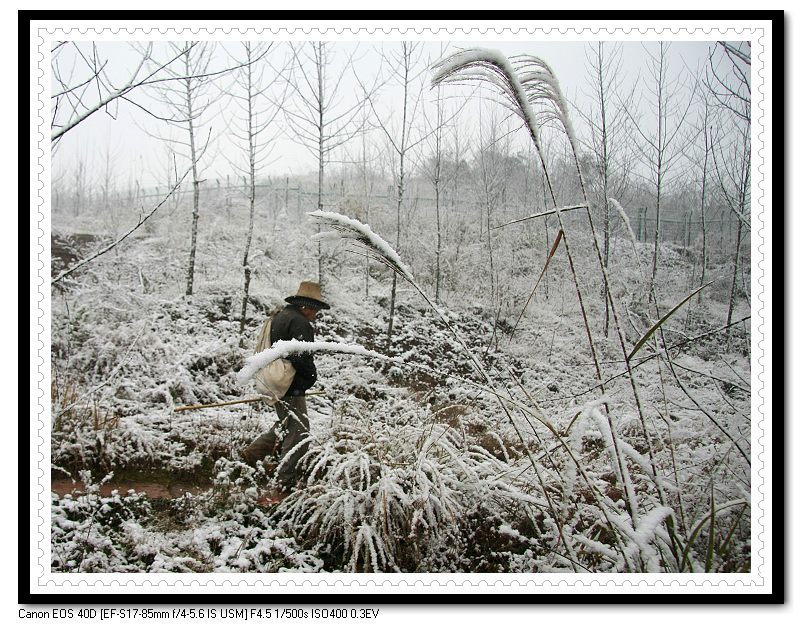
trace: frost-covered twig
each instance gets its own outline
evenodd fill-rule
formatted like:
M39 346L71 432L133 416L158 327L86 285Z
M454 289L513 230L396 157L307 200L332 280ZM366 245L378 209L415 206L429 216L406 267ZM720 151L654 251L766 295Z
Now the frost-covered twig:
M559 212L563 212L580 209L586 209L588 206L584 203L566 206L533 214L498 225L492 227L491 229L497 229L505 227L525 221L533 219L557 214Z
M546 62L534 56L525 55L508 58L500 51L482 48L474 48L459 51L440 61L434 65L435 74L431 81L435 86L445 83L463 83L469 81L485 81L496 87L507 100L506 106L524 121L537 150L542 156L542 147L538 129L540 125L536 119L534 106L541 107L539 111L547 119L558 118L570 129L570 123L567 118L567 106L560 92L556 76Z
M350 240L365 250L373 258L389 267L410 282L414 284L414 278L411 271L389 244L372 230L368 225L339 213L317 210L307 214L313 219L332 228L335 232L323 232L313 235L313 240L345 239Z
M479 361L475 357L459 334L445 316L442 310L434 304L415 280L411 272L391 245L374 232L369 226L358 221L337 213L322 211L315 211L308 214L312 219L332 228L334 232L320 233L327 238L337 237L352 241L366 251L369 255L392 269L395 273L403 278L415 289L438 316L459 343L476 371L486 383L490 384L490 378Z
M183 54L184 50L169 60L159 65L145 76L139 80L139 74L145 64L150 58L150 47L142 55L136 68L132 73L128 82L116 89L110 89L106 95L99 98L98 102L90 106L85 106L84 112L77 114L67 123L51 131L51 143L55 144L61 137L98 111L106 109L111 103L118 99L122 99L139 106L128 98L129 94L139 87L161 83L186 81L190 79L207 78L223 74L257 62L262 58L264 54L245 63L215 71L158 78L156 74L166 69ZM55 100L70 93L75 87L68 87L62 83L66 90L52 96ZM105 63L98 69L89 81L95 80L101 73L105 75L103 69ZM192 48L196 43L190 43L187 47ZM79 97L77 104L84 104ZM98 90L102 83L98 79ZM149 110L143 109L149 114L153 114ZM73 110L77 109L74 103Z
M294 340L280 340L273 343L270 348L250 356L245 360L245 364L237 373L238 382L244 384L261 369L276 360L286 358L291 355L309 353L319 353L323 352L359 355L391 361L398 363L404 363L400 358L393 358L355 344L351 344L335 342L312 342Z
M632 246L633 254L639 272L643 277L643 273L637 248L637 240L628 217L625 211L619 202L613 198L608 198L609 203L616 211L623 222L626 228L629 240Z

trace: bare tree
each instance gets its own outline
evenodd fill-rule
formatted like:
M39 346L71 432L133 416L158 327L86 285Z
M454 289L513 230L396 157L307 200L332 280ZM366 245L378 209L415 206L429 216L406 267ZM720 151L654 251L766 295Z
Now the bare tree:
M503 203L509 169L507 158L509 154L509 133L505 132L497 115L497 107L491 107L487 112L480 108L478 144L474 157L474 166L476 171L473 184L476 189L476 196L479 200L480 240L486 236L489 277L488 284L491 306L495 309L499 303L499 296L493 246L492 219L497 207Z
M745 41L734 44L729 42L717 42L716 46L711 48L705 75L705 80L707 88L720 107L726 110L748 125L751 121L751 41Z
M396 250L401 249L402 211L407 184L407 160L411 151L427 137L426 133L415 129L415 120L419 109L422 105L424 83L421 79L426 69L425 65L421 66L422 48L420 43L401 42L398 50L384 57L390 69L389 84L400 90L400 123L393 124L388 115L383 115L377 110L372 96L365 88L365 95L370 105L378 126L386 138L390 155L393 161L392 173L394 178L396 214ZM397 275L394 271L391 291L387 338L387 343L391 345L397 290Z
M426 139L427 150L420 168L434 189L436 241L435 256L435 302L439 304L441 296L444 228L443 217L446 192L450 185L454 185L453 197L457 195L456 182L460 172L460 165L458 155L461 146L459 130L458 116L467 102L467 98L451 114L447 113L441 87L439 85L435 87L435 98L432 106L434 110L433 115L424 107L424 121L426 128ZM450 149L447 143L446 129L453 128L454 142Z
M710 164L713 138L710 126L710 104L705 98L701 124L701 131L698 135L702 137L702 150L700 178L700 200L699 204L701 235L701 261L699 286L704 284L707 276L708 260L707 217L707 207L709 200L708 180L710 176ZM699 293L701 298L704 293Z
M275 97L269 94L280 78L284 69L275 70L263 62L256 64L253 59L265 57L275 45L271 43L241 42L243 62L235 75L236 88L230 92L237 110L232 116L231 137L243 147L242 153L245 158L239 161L233 161L232 165L238 174L245 177L249 212L248 228L243 256L244 289L241 307L240 332L244 334L251 277L250 252L253 234L256 197L256 182L258 171L270 156L276 134L274 121L282 110L286 90Z
M325 167L334 151L352 139L361 129L358 119L363 101L359 99L343 105L343 93L342 82L352 66L354 55L350 55L339 69L331 73L334 56L329 42L317 41L303 44L290 44L294 61L289 80L296 105L283 108L290 129L306 149L315 157L318 167L318 185L317 210L323 210L323 200ZM318 243L318 282L324 282L320 243Z
M118 224L119 207L117 201L113 201L113 197L116 193L116 187L115 183L116 175L116 165L119 153L119 148L112 143L112 133L109 133L104 145L102 155L102 166L100 183L100 187L102 210L108 219L115 234L117 230Z
M370 223L373 197L375 193L376 177L370 164L374 159L372 152L372 144L368 142L369 123L367 102L364 101L362 107L362 116L360 138L360 150L359 163L362 191L363 211L362 216L366 223ZM369 283L371 258L366 253L365 260L365 300L369 298Z
M593 153L593 175L589 176L589 186L602 212L603 260L605 268L609 268L611 223L610 216L610 198L623 203L627 187L631 163L625 110L614 102L614 95L623 93L622 58L621 45L605 46L605 42L588 45L586 52L589 69L589 80L592 85L591 97L593 104L590 111L583 116L589 130L589 135L586 145ZM605 310L604 334L609 336L610 310L607 292L604 292Z
M443 228L446 233L453 230L456 240L453 249L452 263L456 266L459 262L462 243L468 235L464 222L460 217L466 197L464 192L460 192L470 183L470 170L467 160L469 146L474 138L466 124L460 123L453 123L449 135L449 151L451 155L444 168L447 172L446 177L449 183L444 188L446 200L450 197L450 201L446 202L449 207L443 216ZM449 263L446 258L446 269ZM440 267L442 273L444 267Z
M218 72L209 72L215 45L209 42L170 42L168 46L170 58L178 58L178 63L156 63L174 80L155 85L158 96L166 106L168 115L160 118L170 126L179 129L181 137L165 136L158 137L173 145L177 155L187 159L191 165L193 190L192 199L192 216L186 286L185 295L193 295L198 233L200 198L200 187L203 181L201 175L211 138L211 128L202 133L209 121L204 118L215 100L211 90L211 82Z
M79 216L87 202L87 196L90 192L87 176L86 157L85 153L78 156L74 172L73 193L73 212L75 217Z
M424 169L434 189L435 197L436 242L435 259L435 303L440 304L441 268L442 241L441 204L441 192L446 182L443 178L443 150L444 108L440 85L436 86L435 115L433 126L429 132L431 139L430 151L431 157L431 166ZM426 116L427 123L432 123Z
M179 49L164 61L156 62L153 57L153 43L146 46L131 45L131 51L135 63L121 83L109 77L109 59L104 55L96 42L87 43L62 41L55 45L51 52L52 90L51 145L55 148L63 136L95 113L103 111L114 119L118 116L120 102L126 102L150 115L154 114L150 106L135 99L135 91L144 86L166 83L188 78L208 78L228 72L237 67L231 67L202 75L189 76L179 70L185 50ZM189 48L194 47L195 43L189 43Z
M727 316L727 325L731 324L737 292L738 275L741 268L741 248L745 231L751 227L751 48L749 42L735 44L719 41L710 53L705 79L707 89L717 103L718 115L718 126L716 138L712 148L714 174L719 191L736 222L736 238L733 256L733 267ZM728 337L732 331L728 328Z
M655 222L651 274L649 284L650 297L657 306L657 299L654 291L658 265L661 236L661 210L665 192L670 185L682 173L677 171L677 167L685 156L685 150L691 139L685 122L694 100L695 87L690 88L679 76L672 77L669 70L668 55L670 44L666 42L659 42L656 54L646 49L650 81L644 86L651 97L647 104L655 127L651 130L646 123L638 122L631 111L624 105L628 117L635 122L633 126L639 140L635 143L649 172L644 176L653 187L655 206Z
M173 145L169 143L164 143L164 168L160 176L164 176L165 183L168 190L172 185L174 180L177 176L177 156ZM172 213L180 206L181 201L181 197L179 193L175 193L171 198L169 204L169 212ZM168 232L168 236L172 236L172 232Z

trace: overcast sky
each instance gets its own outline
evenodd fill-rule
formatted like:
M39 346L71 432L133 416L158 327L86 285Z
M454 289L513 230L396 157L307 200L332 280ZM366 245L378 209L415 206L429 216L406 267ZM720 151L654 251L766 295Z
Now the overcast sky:
M120 102L107 112L98 112L66 134L53 154L53 179L66 172L69 177L79 159L83 161L98 179L109 151L113 154L114 173L123 188L134 177L144 186L164 182L167 157L164 143L148 134L166 136L171 132L166 124L144 113L142 109L126 102ZM446 52L462 47L485 47L501 50L505 55L530 54L542 58L553 68L573 109L591 106L587 95L592 87L589 81L588 42L572 41L463 41L423 42L420 70L439 57L445 45ZM397 52L401 44L393 42L333 42L332 76L338 74L346 58L355 51L355 71L362 83L370 83L383 66L382 53L387 56ZM237 152L230 129L225 126L231 119L232 104L223 96L213 107L217 115L205 128L216 139L214 150L207 159L206 178L223 177L233 172L229 158L236 158ZM262 175L285 175L307 174L316 169L315 157L287 132L276 139L271 159L261 170ZM673 74L690 80L697 69L705 64L711 41L673 41L669 51L669 64ZM121 85L137 64L140 58L128 41L99 44L100 58L107 60L106 71L113 82ZM622 43L622 74L626 85L640 77L646 80L648 51L657 52L657 42L626 41ZM377 96L378 110L385 118L393 115L400 117L400 91L388 83ZM59 60L61 74L69 75L74 64L73 82L82 74L81 64L72 50L63 50ZM345 109L360 91L352 72L348 72L340 86L342 97L340 110ZM141 89L131 95L138 104L160 114L164 112L153 92ZM212 68L221 68L234 63L226 52L238 50L238 43L230 41L218 46ZM278 43L269 56L271 62L279 66L290 49L286 43ZM470 89L448 85L445 90L452 96L465 96ZM424 70L420 79L428 85L432 72ZM575 110L574 123L580 133L582 125ZM167 54L162 43L156 50L163 57ZM218 84L227 85L231 80L223 77ZM291 96L286 105L297 106ZM426 97L432 97L433 92L426 88ZM278 126L285 126L283 119L279 117ZM525 141L525 134L515 140Z

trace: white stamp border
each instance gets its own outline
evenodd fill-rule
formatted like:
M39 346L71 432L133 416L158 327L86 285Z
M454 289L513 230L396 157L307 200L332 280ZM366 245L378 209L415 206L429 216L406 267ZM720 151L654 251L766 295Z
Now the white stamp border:
M564 595L617 593L632 596L673 593L696 596L730 594L768 595L773 591L772 566L772 459L771 362L765 352L771 345L771 156L765 141L771 134L772 83L772 22L745 19L705 20L617 20L511 20L502 18L490 20L411 20L403 24L372 20L364 22L328 20L315 26L296 20L256 21L239 18L220 22L129 19L123 27L115 20L30 20L31 85L36 104L31 109L31 210L30 220L31 304L39 311L31 318L31 415L30 437L31 478L30 503L35 515L31 523L29 594L33 595L118 594L123 590L152 595L170 594L231 596L293 590L308 597L338 593L371 595L422 594ZM56 573L50 572L49 429L49 389L50 311L49 272L50 239L48 130L46 123L49 106L49 44L53 39L112 40L185 38L189 34L198 39L230 40L269 35L286 41L311 39L380 41L415 40L550 40L557 37L562 41L623 40L687 40L750 39L753 46L753 175L752 182L753 226L751 231L753 312L752 357L752 442L752 501L753 571L745 574L368 574L118 574Z

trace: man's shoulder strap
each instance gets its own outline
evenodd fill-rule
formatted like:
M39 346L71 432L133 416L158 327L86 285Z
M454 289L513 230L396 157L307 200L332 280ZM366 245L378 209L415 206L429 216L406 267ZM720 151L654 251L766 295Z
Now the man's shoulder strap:
M257 340L255 353L258 353L271 347L270 334L273 317L272 315L264 322Z

